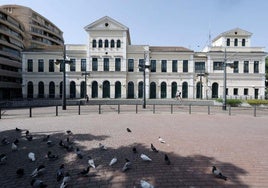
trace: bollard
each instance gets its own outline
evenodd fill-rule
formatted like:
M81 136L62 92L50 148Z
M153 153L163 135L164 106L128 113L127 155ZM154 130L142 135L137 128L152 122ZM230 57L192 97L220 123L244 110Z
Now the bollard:
M153 114L155 114L155 103L153 106Z
M29 117L32 117L32 107L30 107L29 110Z
M78 115L80 115L80 113L81 107L79 103L78 108Z
M58 106L56 104L56 116L58 116Z
M189 105L189 114L191 114L191 105Z
M254 117L256 117L256 104L254 107Z
M136 115L138 112L138 104L136 104Z
M101 105L99 103L99 114L101 114Z
M208 115L210 115L210 106L208 104Z
M173 114L173 104L171 104L171 114Z
M118 104L118 114L120 114L120 104Z
M229 104L229 115L231 115L231 106Z

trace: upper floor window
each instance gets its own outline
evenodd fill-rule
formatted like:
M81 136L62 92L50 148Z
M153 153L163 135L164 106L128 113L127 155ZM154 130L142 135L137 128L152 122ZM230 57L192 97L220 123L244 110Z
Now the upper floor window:
M28 59L27 64L27 71L29 72L33 72L33 60L32 59Z
M239 63L238 61L234 61L234 64L233 73L238 73L239 71L239 65L238 67Z
M178 72L178 65L177 60L172 60L172 72Z
M226 46L230 46L230 38L227 38L226 45Z
M156 60L151 60L151 72L156 72Z
M115 47L115 43L113 39L111 41L110 47L111 45L111 48L114 48Z
M162 60L161 63L161 72L167 72L167 60Z
M98 71L98 59L96 58L92 58L92 71Z
M144 63L144 59L139 59L139 72L142 72L143 70Z
M133 72L134 70L134 59L128 59L128 72Z
M183 60L183 72L188 72L188 60Z
M38 59L38 72L44 72L44 60L42 59Z
M238 46L238 39L236 37L234 40L234 46Z
M234 95L238 95L238 88L234 88L233 93Z
M244 95L248 95L248 88L244 88Z
M54 61L55 60L51 59L49 61L49 72L54 72L54 67L55 63L54 65Z
M92 43L92 47L95 48L97 47L97 41L94 39Z
M246 42L246 40L244 39L242 39L242 46L245 46Z
M254 61L254 73L259 73L259 61Z
M121 48L121 42L118 38L117 42L116 46L118 47L116 48Z
M115 71L121 71L121 58L115 58Z
M213 62L213 70L223 70L223 62Z
M105 48L108 48L109 47L109 43L107 39L106 39L104 43Z
M244 61L244 73L248 73L249 71L249 62L248 61Z
M195 72L198 73L204 73L205 71L205 62L195 62Z
M70 59L71 61L70 66L70 70L71 72L75 72L76 70L76 60L74 59Z
M86 59L81 59L81 71L86 71Z
M104 58L104 69L102 70L106 71L109 71L109 58Z
M98 44L99 42L98 47L100 48L104 47L103 46L102 40L100 38L99 40Z

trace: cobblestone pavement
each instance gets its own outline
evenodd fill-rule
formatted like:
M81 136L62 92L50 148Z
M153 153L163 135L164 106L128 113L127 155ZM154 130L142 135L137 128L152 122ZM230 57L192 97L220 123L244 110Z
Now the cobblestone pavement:
M35 168L41 164L46 165L46 171L37 178L42 180L50 187L60 187L60 182L56 182L56 172L61 164L65 164L65 172L70 172L71 180L68 187L110 187L114 188L129 187L140 187L139 183L142 178L156 187L186 187L190 188L209 187L268 187L268 133L267 116L257 117L246 115L239 115L229 116L225 114L198 114L178 113L174 114L164 113L124 113L113 113L93 113L80 115L75 114L58 116L35 116L31 118L23 116L14 118L4 118L0 120L0 135L1 141L5 136L11 142L18 138L18 151L11 151L11 145L0 145L0 154L5 153L7 157L7 163L0 165L0 188L30 187L30 175ZM84 159L78 159L74 152L68 152L57 144L62 139L65 143L68 136L73 143L73 146L81 149L84 155ZM91 168L88 176L84 177L77 174L88 165L88 156L94 158L96 169ZM228 177L227 181L215 178L211 173L212 165L217 166ZM29 130L33 137L32 141L26 140L24 132L15 131L16 127ZM60 156L58 160L50 161L44 157L49 150ZM132 162L132 168L125 172L121 172L126 157ZM50 139L56 144L49 148L46 143L42 141L46 135L50 135ZM25 175L21 178L16 178L16 168L25 168ZM36 153L36 162L30 162L27 156L29 152ZM149 162L142 161L140 156L143 152L153 160ZM166 165L164 159L164 153L169 156L172 165ZM117 157L118 162L112 166L107 165L113 157ZM158 149L158 153L153 152L150 148L151 142ZM105 150L99 149L100 142L109 148ZM160 135L167 143L161 143L157 140ZM132 146L137 148L138 154L132 153ZM74 134L69 136L65 132L70 129ZM127 132L125 128L130 128L132 132Z

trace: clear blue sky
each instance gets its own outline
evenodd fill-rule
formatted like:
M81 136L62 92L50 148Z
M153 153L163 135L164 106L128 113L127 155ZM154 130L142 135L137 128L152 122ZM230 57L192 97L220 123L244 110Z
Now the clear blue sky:
M221 33L237 27L253 33L251 46L266 47L266 52L268 48L268 1L266 0L171 0L1 0L0 5L9 4L15 4L29 7L40 14L47 18L61 29L64 33L65 44L86 44L87 40L86 32L84 31L84 27L102 17L107 16L111 17L128 27L130 31L131 39L132 44L146 44L154 46L183 46L197 51L202 49L208 42L209 32L211 35L212 39Z

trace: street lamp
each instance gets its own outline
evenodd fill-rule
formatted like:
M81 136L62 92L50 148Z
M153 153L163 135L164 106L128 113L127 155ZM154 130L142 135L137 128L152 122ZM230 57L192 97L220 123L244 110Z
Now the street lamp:
M146 68L150 68L150 65L146 65L147 55L145 50L144 54L144 58L143 65L139 65L139 67L143 69L143 108L146 108Z
M84 91L84 97L87 101L88 97L87 99L87 76L91 75L90 74L89 72L85 71L86 72L82 73L82 76L85 76L85 84L84 88L85 86Z
M63 91L62 98L62 110L66 110L66 63L71 64L72 61L70 60L66 60L66 47L64 44L63 55L63 59L57 59L55 63L56 64L58 65L59 63L63 68L63 86L62 91L63 89L62 93Z

